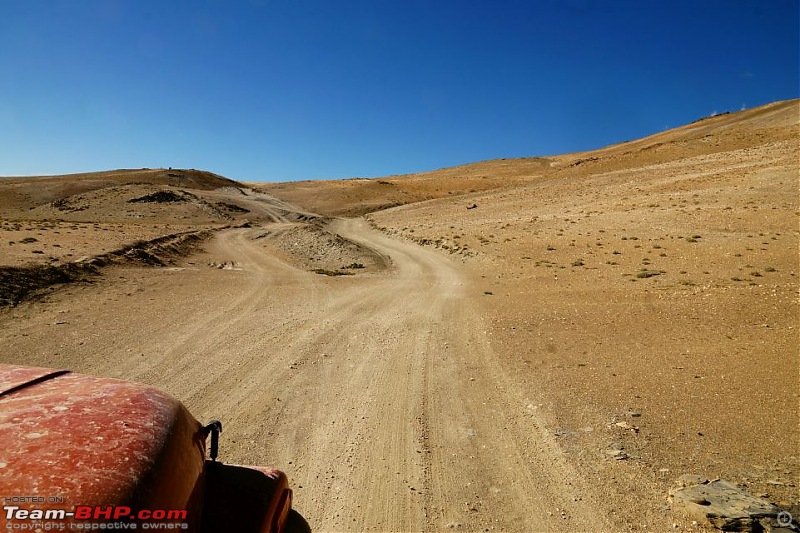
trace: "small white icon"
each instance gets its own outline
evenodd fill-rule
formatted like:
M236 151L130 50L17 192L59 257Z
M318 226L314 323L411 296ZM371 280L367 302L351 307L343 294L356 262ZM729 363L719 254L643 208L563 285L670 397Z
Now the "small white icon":
M791 525L793 517L789 512L785 511L780 511L777 516L777 522L779 527L787 527Z

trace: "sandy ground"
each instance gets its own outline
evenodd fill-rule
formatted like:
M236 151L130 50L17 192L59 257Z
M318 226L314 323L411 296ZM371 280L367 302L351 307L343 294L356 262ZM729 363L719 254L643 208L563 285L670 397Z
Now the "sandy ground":
M106 281L53 294L47 301L21 305L3 316L2 343L12 360L152 383L179 397L201 421L219 416L225 423L222 459L235 462L275 464L286 470L296 490L296 508L317 531L511 530L606 530L612 527L598 506L598 496L567 461L524 394L500 366L489 345L485 326L469 301L470 287L453 261L436 252L385 237L362 221L335 221L332 230L392 260L390 269L336 279L315 274L276 259L268 239L257 239L261 229L225 230L184 268L154 271L137 268L115 268ZM208 268L209 263L238 265L230 269Z
M800 107L796 101L706 120L646 139L583 154L484 163L405 177L258 187L217 181L220 177L171 171L160 178L149 170L146 184L118 174L80 178L80 188L13 180L14 195L1 195L2 265L63 263L137 240L192 227L217 231L198 253L159 268L124 265L107 267L95 282L71 284L0 311L0 361L62 368L154 384L177 396L201 421L219 417L225 425L220 458L230 462L274 465L286 471L295 490L295 506L315 531L589 531L702 529L667 502L667 490L682 473L722 477L787 508L799 510L798 322L798 200ZM169 190L185 201L132 204L129 199ZM315 215L360 214L391 205L359 219L320 218Z

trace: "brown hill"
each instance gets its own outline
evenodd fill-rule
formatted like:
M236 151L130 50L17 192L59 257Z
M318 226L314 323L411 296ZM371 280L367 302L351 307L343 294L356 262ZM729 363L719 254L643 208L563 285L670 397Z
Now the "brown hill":
M564 175L580 176L703 155L718 153L772 141L796 138L798 134L798 100L774 103L744 111L703 118L691 124L636 140L592 151L544 157L494 160L464 165L427 172L370 179L358 178L336 181L306 181L251 185L286 201L324 215L337 216L353 216L416 202L502 188Z
M50 203L66 199L71 196L98 190L129 185L149 185L178 187L186 189L211 190L227 186L240 186L237 182L207 171L174 169L139 169L137 170L119 170L52 176L30 177L0 177L0 216L9 217L16 209L23 212Z
M167 236L249 222L290 220L305 215L275 198L249 189L237 182L207 171L174 169L140 169L40 177L0 178L0 266L51 265L58 263L69 263L125 249L138 241L149 241Z
M251 186L294 204L327 216L357 216L387 208L438 198L494 189L524 182L541 175L551 166L547 158L523 158L521 159L494 160L453 167L430 172L370 179L356 178L335 181L319 180L278 183L273 184L255 183Z

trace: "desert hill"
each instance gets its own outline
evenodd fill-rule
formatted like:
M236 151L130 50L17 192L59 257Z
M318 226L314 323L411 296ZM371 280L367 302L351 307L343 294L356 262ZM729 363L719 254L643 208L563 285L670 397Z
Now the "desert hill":
M298 218L298 210L273 197L251 190L240 183L207 171L175 169L142 169L138 170L119 170L57 176L14 178L0 178L0 229L7 237L0 242L0 265L40 264L44 262L70 262L110 252L142 240L147 241L173 234L216 228L250 222L285 220Z
M115 187L135 185L167 186L201 190L211 190L227 186L235 187L241 185L234 181L207 171L172 169L139 169L135 170L118 170L55 176L25 177L19 178L8 177L0 179L0 216L9 217L16 210L24 210L39 207L47 203L64 201L72 196Z
M744 111L707 117L688 125L652 135L645 138L587 152L541 157L494 160L469 164L427 172L370 179L323 180L251 185L284 200L324 215L339 216L355 216L395 206L433 199L507 187L557 176L583 176L602 171L616 170L707 154L718 153L777 140L790 140L800 135L797 122L798 102L794 100L774 103Z
M528 181L544 174L551 164L547 158L531 158L488 161L447 168L431 172L371 179L357 178L342 180L316 180L268 184L254 183L248 185L287 201L326 216L357 216L392 207L438 198L494 189Z

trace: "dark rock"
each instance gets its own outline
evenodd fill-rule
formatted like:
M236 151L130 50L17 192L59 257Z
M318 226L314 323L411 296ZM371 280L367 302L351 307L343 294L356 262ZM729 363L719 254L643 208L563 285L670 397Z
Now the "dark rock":
M186 202L187 198L184 196L189 194L184 192L184 195L180 195L172 191L167 190L163 190L140 197L134 198L127 201L129 203L165 203Z
M670 499L674 505L681 507L698 519L704 520L716 527L725 531L760 532L766 527L760 522L770 523L773 519L777 520L780 509L769 502L750 495L732 483L722 480L709 481L701 476L684 475L677 482L678 487L670 491ZM780 525L776 521L774 526Z

